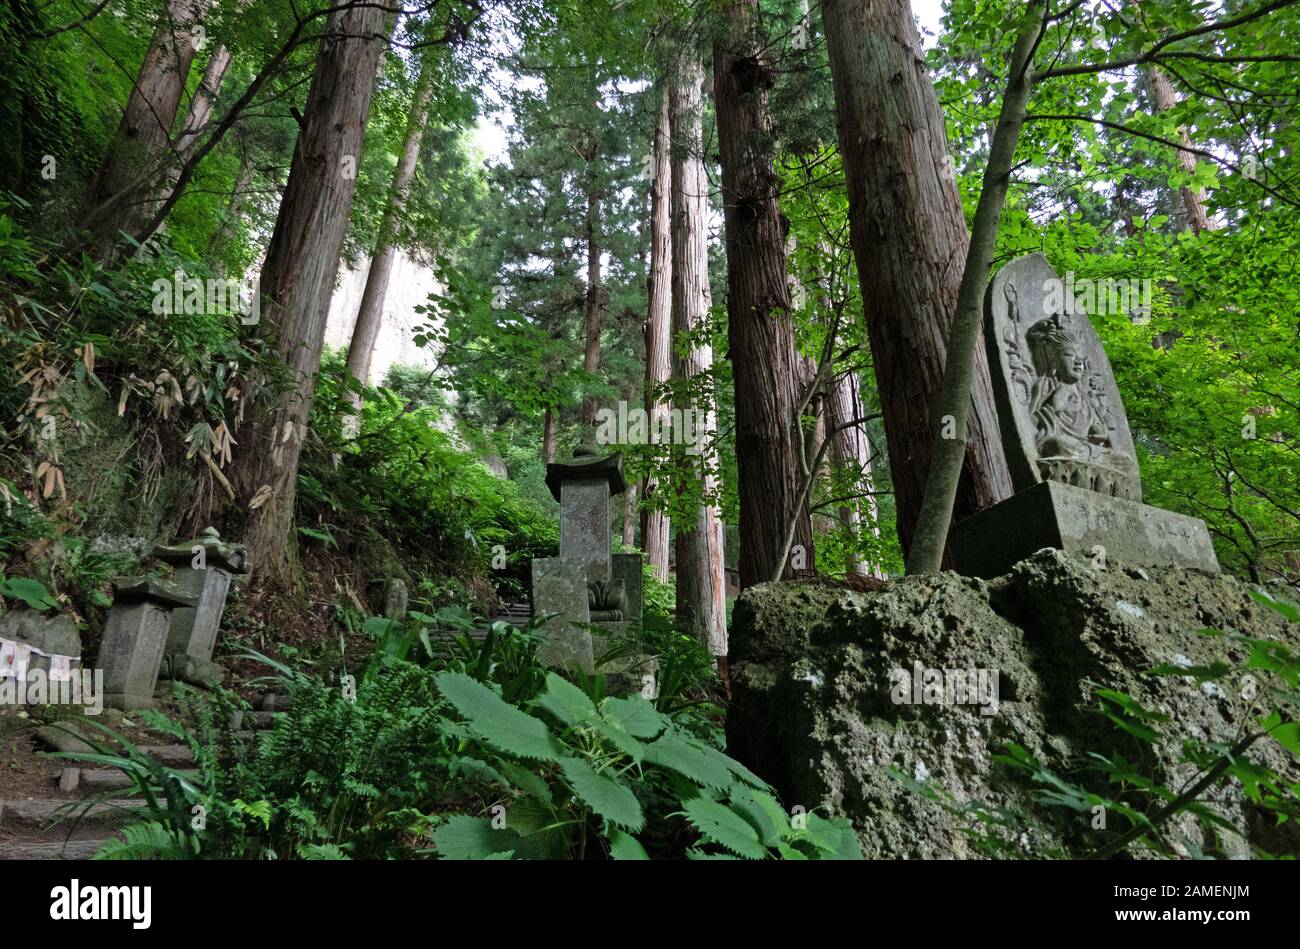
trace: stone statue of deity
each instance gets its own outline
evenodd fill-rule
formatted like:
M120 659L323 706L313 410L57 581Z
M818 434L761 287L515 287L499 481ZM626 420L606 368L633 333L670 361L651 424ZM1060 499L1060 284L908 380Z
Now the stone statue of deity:
M1133 459L1116 450L1102 391L1090 373L1083 345L1069 318L1059 313L1032 325L1025 335L1036 377L1030 389L1030 409L1034 425L1040 466L1050 468L1057 462L1072 462L1103 467L1119 474L1136 477L1137 469Z
M1009 261L991 280L985 303L984 334L1000 432L1014 494L952 525L949 544L955 568L963 574L989 578L1000 576L1044 547L1086 556L1095 569L1103 569L1108 557L1117 563L1147 566L1177 565L1213 574L1220 570L1204 521L1142 503L1137 457L1122 398L1100 340L1072 294L1072 280L1063 280L1039 253Z
M1141 486L1136 456L1121 399L1099 339L1058 276L1039 254L1012 262L991 283L986 327L999 419L1015 489L1019 491L1041 481L1055 481L1130 500L1141 500Z

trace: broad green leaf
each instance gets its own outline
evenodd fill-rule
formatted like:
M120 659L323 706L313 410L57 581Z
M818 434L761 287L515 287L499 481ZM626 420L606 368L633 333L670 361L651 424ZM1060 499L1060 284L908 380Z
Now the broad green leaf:
M51 596L47 588L40 582L31 578L15 577L0 580L0 595L19 600L32 609L41 611L59 607L58 601Z
M768 856L767 851L754 827L738 814L726 806L698 797L684 802L682 814L701 833L705 842L717 844L738 855L750 859L762 859Z
M595 717L596 709L588 696L574 684L553 672L548 672L546 676L547 689L537 700L537 705L549 712L566 725L571 727Z
M1294 722L1288 722L1278 726L1271 731L1270 735L1293 754L1300 755L1300 723Z
M732 808L743 816L756 829L762 842L768 846L775 846L783 835L789 831L789 820L784 810L774 797L767 793L742 786L738 786L732 790L730 797Z
M632 737L616 724L604 720L598 719L592 722L592 728L639 764L643 761L646 745Z
M458 860L486 859L501 852L513 850L519 840L518 835L507 829L493 829L487 819L465 815L454 815L432 833L432 840L440 858Z
M615 722L628 733L637 738L648 739L654 738L668 726L668 719L654 708L651 704L639 695L635 695L626 698L616 697L608 698L602 703L601 711L608 720Z
M489 744L501 751L526 758L558 762L563 756L563 748L554 738L542 721L507 703L488 687L461 673L445 672L434 677L439 692L465 719L472 731Z
M621 830L614 830L609 839L611 858L617 860L646 860L650 859L642 845L631 835Z
M725 789L731 786L733 779L730 769L718 762L675 732L669 731L645 748L645 761L676 771L698 784L714 788Z
M514 762L508 761L500 761L497 766L507 782L527 794L542 801L549 803L551 799L551 794L549 786L541 776L525 767Z
M634 832L641 830L644 825L644 817L640 803L630 789L614 780L593 770L586 762L573 758L566 758L561 761L561 769L577 796L597 814L611 823Z

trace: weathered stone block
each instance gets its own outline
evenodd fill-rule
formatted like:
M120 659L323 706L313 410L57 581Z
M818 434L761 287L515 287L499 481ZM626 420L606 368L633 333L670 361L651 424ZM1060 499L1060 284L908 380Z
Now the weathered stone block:
M594 669L592 636L586 626L590 621L588 606L587 575L583 562L559 557L533 559L532 567L533 612L535 616L554 614L540 628L545 641L539 651L539 658L545 665L565 669L580 668L589 673Z
M625 619L628 625L628 635L639 643L641 639L643 610L644 580L641 554L613 554L612 559L612 571L614 580L622 582L626 606Z
M726 722L729 752L775 787L783 803L851 819L869 859L951 859L983 856L968 828L991 829L971 816L941 806L903 786L894 771L958 800L1014 813L1008 856L1084 858L1125 831L1123 821L1099 829L1089 817L1048 802L1034 784L995 760L1012 741L1035 756L1045 768L1105 797L1116 788L1092 755L1133 757L1133 737L1097 715L1097 687L1125 692L1144 707L1169 715L1154 743L1143 743L1139 771L1168 787L1185 787L1200 771L1187 763L1187 738L1227 747L1241 738L1237 728L1251 705L1234 689L1235 675L1215 683L1182 676L1146 674L1155 666L1201 667L1246 658L1229 640L1199 634L1206 625L1300 648L1300 626L1255 601L1253 583L1171 567L1158 571L1113 565L1099 570L1089 558L1048 549L992 580L943 573L901 577L873 594L783 581L749 587L736 604L732 634L732 695ZM1184 813L1170 821L1165 839L1189 856L1200 850L1222 857L1248 857L1255 848L1277 856L1300 856L1300 828L1292 821L1281 824L1231 780L1202 799L1237 830L1225 833ZM940 703L897 691L899 671L914 674L917 664L950 679L951 673L989 673L998 687L994 705L946 691ZM1258 743L1249 752L1251 761L1293 776L1296 758L1278 743ZM1294 598L1300 591L1279 586L1276 593ZM1152 856L1150 851L1133 847L1128 856Z
M177 588L196 597L198 606L178 608L172 614L166 653L189 656L200 661L207 661L211 659L232 577L228 571L215 567L200 570L184 568L175 570L174 581Z
M1139 566L1180 566L1217 574L1220 569L1204 521L1136 502L1052 481L1044 481L955 524L951 532L950 544L955 566L961 574L990 578L1004 573L1013 565L1045 547L1088 555L1100 546L1106 559Z
M170 616L173 609L198 606L198 595L184 591L171 582L145 577L115 585L115 598L101 642L97 666L104 672L104 704L113 708L132 709L151 706L167 642Z

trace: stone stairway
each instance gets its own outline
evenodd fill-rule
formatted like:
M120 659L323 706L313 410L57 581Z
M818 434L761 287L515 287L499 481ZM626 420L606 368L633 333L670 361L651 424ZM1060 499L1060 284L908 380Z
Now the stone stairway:
M124 772L114 768L64 759L48 759L49 792L45 797L22 800L0 800L0 860L36 860L89 859L129 820L142 803L129 797L133 784ZM272 725L275 710L286 708L287 696L266 693L255 704L260 707L239 724L250 729L238 733L250 737ZM139 745L141 751L164 765L184 772L195 765L189 746L179 744ZM50 750L73 752L91 751L89 746L65 730L46 727L37 730L37 739ZM94 804L77 806L90 799L97 799Z
M488 634L490 625L498 621L505 622L518 629L526 626L531 618L531 606L526 602L519 602L515 603L503 604L501 611L492 617L488 626L468 631L469 636L477 642L482 642ZM451 640L454 637L450 634L443 634L440 638Z
M509 623L517 628L525 626L531 618L531 605L525 601L515 603L505 604L501 612L493 618L493 621L501 620Z

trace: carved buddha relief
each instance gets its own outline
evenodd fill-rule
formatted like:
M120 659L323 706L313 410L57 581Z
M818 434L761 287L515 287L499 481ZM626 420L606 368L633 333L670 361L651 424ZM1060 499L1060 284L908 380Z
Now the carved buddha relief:
M1123 408L1105 352L1092 328L1041 254L1008 263L991 284L985 326L1003 441L1017 492L1043 480L1064 482L1111 496L1141 500L1141 489L1136 457ZM1064 306L1052 308L1064 296Z

